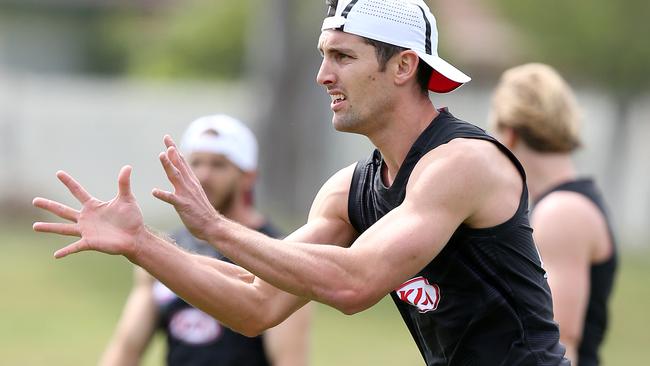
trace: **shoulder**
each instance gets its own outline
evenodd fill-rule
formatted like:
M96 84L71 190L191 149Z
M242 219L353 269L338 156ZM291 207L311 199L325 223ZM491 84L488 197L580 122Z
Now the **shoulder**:
M314 199L309 213L307 225L312 232L312 242L319 242L336 243L343 246L349 246L356 234L350 222L348 211L348 200L352 178L356 166L356 162L340 170L328 179L321 188Z
M536 241L542 250L548 251L556 249L565 253L579 252L586 253L592 252L599 244L608 242L607 237L607 225L604 217L596 205L583 195L575 192L565 191L558 191L550 194L540 201L532 212L531 223L533 227Z
M604 217L598 208L590 199L579 193L567 191L556 191L545 197L536 205L531 217L532 223L536 230L542 232L551 232L573 238L584 237L589 237L594 232L594 228L600 227L604 227L606 224Z
M347 201L354 172L357 163L353 163L332 175L323 185L320 189L315 198L312 206L312 210L315 208L331 207L332 205L339 206L344 203L347 208Z
M512 163L506 155L502 153L494 143L489 141L478 139L458 138L436 148L427 153L416 166L413 172L414 180L428 184L433 178L436 182L451 181L465 188L474 187L480 190L490 188L490 183L498 183L503 180L504 176L517 181L521 180ZM504 168L513 167L509 170Z
M357 161L341 169L331 176L327 181L325 185L339 185L349 183L351 182L352 176L357 165Z
M509 157L504 154L494 142L479 139L457 138L427 153L416 166L407 186L407 198L412 202L430 203L439 207L445 207L455 211L466 225L478 228L495 226L511 218L519 207L523 189L523 178Z
M539 226L552 226L559 229L574 230L579 227L583 227L587 228L593 225L597 225L604 224L604 219L598 207L588 198L580 193L569 191L557 191L551 193L539 202L538 202L533 211L532 216L533 223Z
M501 156L505 156L499 149L495 143L486 140L475 138L455 138L447 143L443 144L427 153L422 159L425 164L437 162L445 162L448 164L460 164L464 166L472 166L483 170L490 167L490 163L497 157Z
M309 215L310 218L317 216L335 216L347 218L347 203L352 179L357 163L353 163L337 172L328 179L322 186L314 199Z

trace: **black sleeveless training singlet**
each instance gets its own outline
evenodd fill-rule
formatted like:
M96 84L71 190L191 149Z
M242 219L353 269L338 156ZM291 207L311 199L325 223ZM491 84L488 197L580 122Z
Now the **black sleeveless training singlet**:
M391 296L428 366L447 365L505 366L528 365L570 365L564 357L565 349L559 342L559 329L553 319L551 295L533 238L528 216L528 196L523 168L512 153L478 127L455 118L444 108L418 138L410 150L390 187L385 187L381 179L382 156L377 149L366 161L357 164L352 180L348 205L350 221L359 233L363 232L391 210L403 202L409 177L416 164L429 151L456 138L470 138L493 142L516 166L525 182L519 206L513 217L501 224L490 228L474 229L461 224L440 253L414 277L392 292Z
M160 282L155 281L153 290L159 312L159 327L163 329L167 337L167 366L215 366L270 366L264 349L263 335L256 337L246 337L222 325L212 317L193 307L177 296ZM231 262L208 243L199 241L190 234L187 229L183 228L171 234L178 245L191 252ZM267 224L257 230L272 237L280 237L279 232L272 226Z
M596 186L593 180L584 178L561 184L546 192L538 199L538 203L551 193L558 191L568 191L582 194L596 205L603 215L606 221L611 242L613 246L611 256L603 262L592 264L590 270L590 287L589 298L581 342L578 348L578 360L580 366L599 366L598 350L603 340L606 331L608 320L608 303L613 285L617 266L617 254L614 236L602 195Z

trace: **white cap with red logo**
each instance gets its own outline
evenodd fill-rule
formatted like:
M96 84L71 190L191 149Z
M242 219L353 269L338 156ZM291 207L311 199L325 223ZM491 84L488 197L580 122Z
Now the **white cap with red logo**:
M425 62L434 69L428 85L429 90L439 93L446 93L452 91L471 80L471 78L438 56L437 50L438 42L438 36L435 18L426 4L423 0L339 0L336 9L330 8L328 14L323 23L322 30L334 29L413 50Z

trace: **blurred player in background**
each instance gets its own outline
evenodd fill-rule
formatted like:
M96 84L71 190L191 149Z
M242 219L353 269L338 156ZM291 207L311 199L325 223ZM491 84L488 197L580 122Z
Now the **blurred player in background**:
M237 366L304 366L308 364L309 315L307 307L298 312L281 324L256 337L246 337L229 329L210 316L188 304L141 268L136 266L133 287L114 335L100 362L101 366L118 366L137 365L146 349L155 331L159 328L165 332L167 343L167 366L197 366L204 365ZM225 115L212 115L196 119L186 130L181 145L189 164L199 180L211 204L228 218L272 237L280 237L278 230L254 208L252 194L256 178L258 146L254 134L240 121ZM188 251L227 261L229 260L207 243L195 238L183 227L171 235L177 244Z
M570 156L580 145L580 115L574 95L569 86L553 68L542 64L527 64L505 71L494 93L489 125L499 140L512 150L525 167L534 208L531 217L535 240L540 250L552 292L555 318L560 326L560 336L573 365L590 366L599 364L598 351L607 327L607 309L617 264L616 246L601 193L591 178L580 178Z

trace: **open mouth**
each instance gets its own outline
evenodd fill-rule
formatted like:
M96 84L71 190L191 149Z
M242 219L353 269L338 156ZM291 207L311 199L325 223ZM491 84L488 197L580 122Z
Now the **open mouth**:
M346 100L346 99L345 95L341 94L332 94L331 96L330 94L332 101L332 106L334 106L338 105Z

